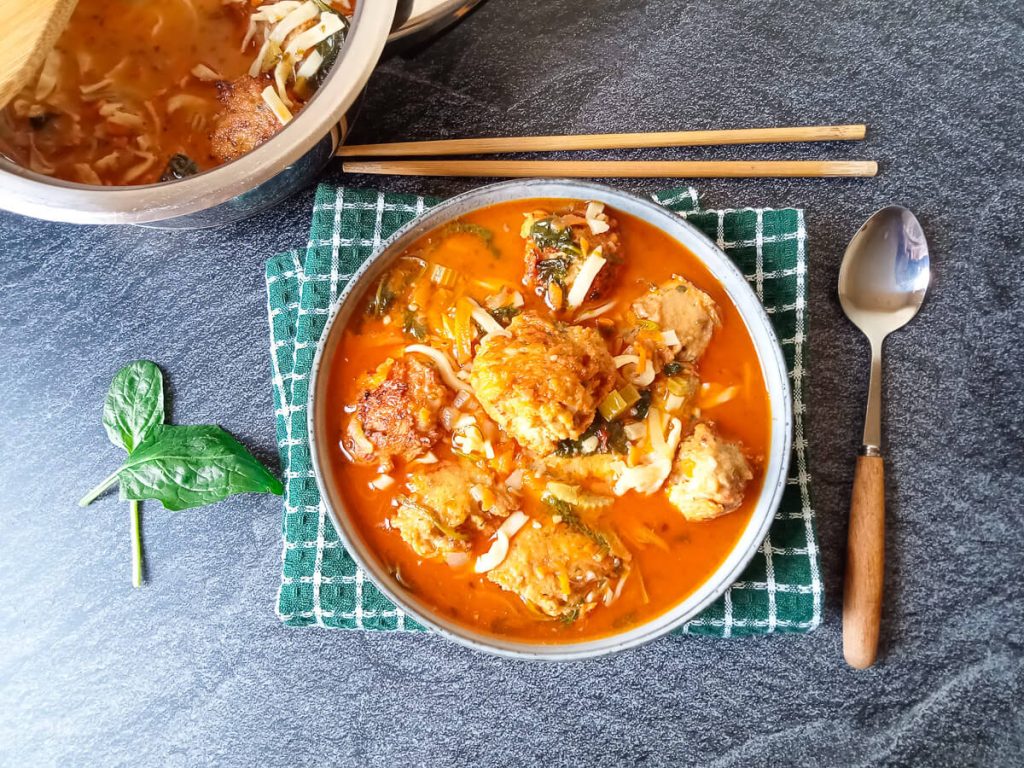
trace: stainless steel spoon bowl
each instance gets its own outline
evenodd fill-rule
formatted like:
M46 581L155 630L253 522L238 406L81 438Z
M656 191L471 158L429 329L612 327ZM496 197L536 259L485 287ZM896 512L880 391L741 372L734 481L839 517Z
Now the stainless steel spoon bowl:
M922 229L914 214L898 205L879 210L864 223L848 245L840 270L838 288L840 301L847 316L869 339L871 347L871 370L862 449L856 467L850 516L843 616L844 632L844 655L851 666L862 669L875 661L881 610L884 563L884 472L881 445L881 410L882 344L888 334L902 327L916 315L923 301L930 279L930 262L927 243Z

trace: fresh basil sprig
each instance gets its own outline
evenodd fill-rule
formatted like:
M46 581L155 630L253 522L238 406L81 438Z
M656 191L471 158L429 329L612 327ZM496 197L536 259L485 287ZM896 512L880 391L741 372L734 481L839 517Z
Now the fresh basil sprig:
M120 497L130 501L133 556L133 585L140 586L142 578L141 549L138 520L139 500L158 499L166 509L177 511L213 503L234 494L252 492L284 493L282 484L234 438L219 426L209 425L174 426L164 424L164 403L162 374L156 365L148 361L135 361L122 368L114 377L104 405L103 423L111 443L128 451L128 457L122 465L80 500L79 505L85 507L116 483L120 483Z

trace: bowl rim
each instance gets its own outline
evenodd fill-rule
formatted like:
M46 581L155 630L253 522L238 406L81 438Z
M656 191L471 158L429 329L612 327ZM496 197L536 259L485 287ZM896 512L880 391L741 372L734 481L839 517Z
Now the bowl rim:
M601 184L573 179L516 179L480 187L457 195L424 211L387 238L357 269L332 304L314 356L308 386L307 429L314 476L325 512L354 562L386 597L417 622L450 640L483 653L512 658L551 661L571 661L619 653L664 636L691 619L724 594L738 578L762 545L781 502L787 481L793 442L793 406L789 374L782 349L765 309L739 269L713 241L680 216L654 201ZM595 199L661 229L699 259L724 289L746 325L757 352L769 394L771 433L763 483L756 507L736 543L713 574L685 598L659 615L623 632L571 643L532 643L483 632L436 615L413 596L392 587L393 577L388 576L375 556L364 557L360 541L351 537L333 502L336 496L343 513L345 504L327 483L329 462L322 454L317 428L318 402L321 372L332 336L343 330L352 311L351 305L374 278L415 239L451 220L478 209L505 202L540 198L587 200Z
M297 161L333 130L361 93L384 51L399 0L375 0L357 4L351 27L330 74L313 99L270 139L239 158L185 179L137 186L98 187L45 176L0 156L0 209L31 217L69 223L92 224L143 224L184 216L217 206L260 186Z

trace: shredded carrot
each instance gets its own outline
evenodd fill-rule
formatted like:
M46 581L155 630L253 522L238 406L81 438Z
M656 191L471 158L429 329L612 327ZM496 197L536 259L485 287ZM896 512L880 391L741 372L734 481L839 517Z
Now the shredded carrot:
M495 458L490 463L493 470L498 474L503 476L509 474L512 470L514 466L514 449L509 449L496 454Z
M645 370L647 358L647 348L645 344L638 340L636 347L638 359L636 366L636 373L639 374Z
M558 578L562 593L565 596L569 596L571 592L570 587L570 582L568 573L560 570L558 573Z
M553 311L560 311L563 305L564 295L562 287L553 280L548 283L547 292L545 298L547 304Z

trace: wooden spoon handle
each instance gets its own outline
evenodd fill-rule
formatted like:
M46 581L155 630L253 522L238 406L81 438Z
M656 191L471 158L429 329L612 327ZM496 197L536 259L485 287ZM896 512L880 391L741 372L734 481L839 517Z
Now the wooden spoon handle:
M876 660L883 592L885 495L883 458L878 455L863 455L858 457L854 479L849 524L843 612L843 645L845 659L850 666L861 669L871 666Z

